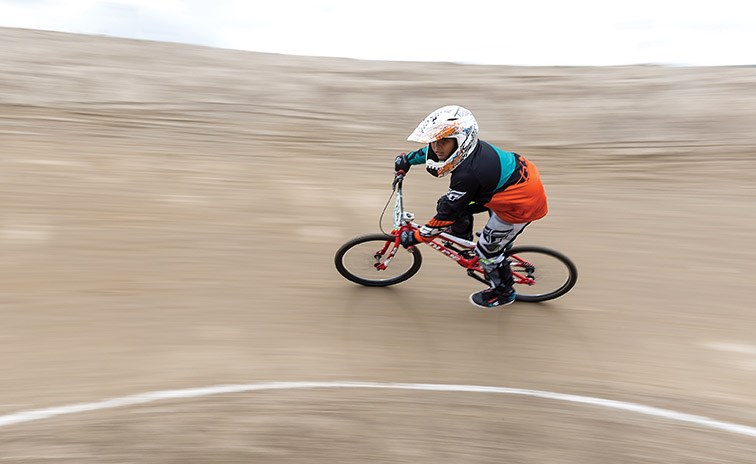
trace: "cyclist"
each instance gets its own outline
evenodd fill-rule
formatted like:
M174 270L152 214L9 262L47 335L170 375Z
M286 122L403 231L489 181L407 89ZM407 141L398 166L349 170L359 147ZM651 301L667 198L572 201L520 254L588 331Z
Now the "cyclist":
M509 263L505 258L505 251L526 226L548 214L547 198L536 166L521 155L500 149L478 138L478 124L470 111L460 106L450 105L435 110L420 123L407 140L427 144L418 150L398 155L395 159L395 171L407 173L412 165L425 164L427 172L439 178L451 174L449 191L438 199L435 216L416 231L404 231L400 238L403 246L408 247L431 240L444 231L472 241L472 214L489 210L490 218L481 233L475 249L491 287L470 295L470 301L475 305L488 308L512 303L515 299L514 282Z

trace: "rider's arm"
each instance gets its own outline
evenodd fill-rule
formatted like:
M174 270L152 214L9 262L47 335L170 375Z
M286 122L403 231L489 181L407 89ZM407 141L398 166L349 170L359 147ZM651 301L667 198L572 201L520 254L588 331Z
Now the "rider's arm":
M427 145L422 148L411 152L406 155L407 159L411 165L423 164L426 162L427 152Z
M394 168L396 172L403 171L404 173L408 172L412 165L422 164L426 162L427 147L410 152L409 154L403 153L395 157L394 164Z
M480 186L477 180L471 175L458 175L452 177L452 179L449 190L444 196L440 197L437 203L436 215L420 228L416 231L415 236L418 241L427 242L446 230L457 220L459 216L476 196Z

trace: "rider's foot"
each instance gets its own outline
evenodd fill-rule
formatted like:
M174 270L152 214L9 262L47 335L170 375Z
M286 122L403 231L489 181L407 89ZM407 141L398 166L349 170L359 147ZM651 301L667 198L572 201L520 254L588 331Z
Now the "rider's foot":
M516 298L516 294L513 289L505 290L494 288L490 288L471 294L469 299L469 301L476 306L487 308L508 305L514 302Z

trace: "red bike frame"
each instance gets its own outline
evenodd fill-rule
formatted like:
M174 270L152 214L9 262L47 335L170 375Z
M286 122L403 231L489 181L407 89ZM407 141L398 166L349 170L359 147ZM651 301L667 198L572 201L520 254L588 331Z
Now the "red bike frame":
M442 233L431 241L424 243L452 260L467 270L467 275L486 284L490 284L485 278L484 270L479 262L479 257L475 254L471 257L465 257L463 253L474 253L474 243L446 233ZM394 181L393 187L395 188L396 196L394 211L394 228L391 233L394 237L393 246L389 252L390 242L386 242L385 246L377 254L383 256L388 250L390 255L384 262L375 265L377 269L385 270L401 245L400 240L400 234L405 231L409 231L413 233L420 227L413 222L414 214L404 211L403 204L402 183L404 174L399 172ZM525 285L532 285L535 283L530 270L526 276L512 269L512 273L516 284ZM526 269L534 268L528 262L514 255L506 256L517 268ZM452 245L457 245L460 249Z
M452 244L460 245L466 251L473 252L474 248L461 243L452 236L444 233L440 237L429 242L425 242L425 244L449 258L453 260L467 271L467 275L486 284L490 284L485 278L485 273L479 261L479 256L476 255L469 259L463 255L461 250L455 249ZM400 236L401 232L406 230L413 231L418 229L417 225L413 223L404 225L397 230L391 232L394 237L394 242L388 259L378 266L379 269L385 269L386 265L395 254L400 246ZM535 282L532 277L518 272L512 269L512 274L514 278L515 284L524 285L533 285ZM507 258L513 263L513 267L528 268L531 264L515 255L508 255ZM386 252L391 242L387 242L383 250L379 252L382 256Z

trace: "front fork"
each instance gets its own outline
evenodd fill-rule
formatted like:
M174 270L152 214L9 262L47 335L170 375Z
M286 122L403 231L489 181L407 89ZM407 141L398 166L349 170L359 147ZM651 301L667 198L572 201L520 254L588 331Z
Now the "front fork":
M400 241L400 232L406 229L412 230L411 226L406 225L398 230L391 231L394 238L394 242L387 241L382 249L377 252L374 256L375 262L374 267L379 270L385 270L401 246ZM388 250L388 256L381 263L381 258L385 256ZM391 248L389 252L389 247Z

